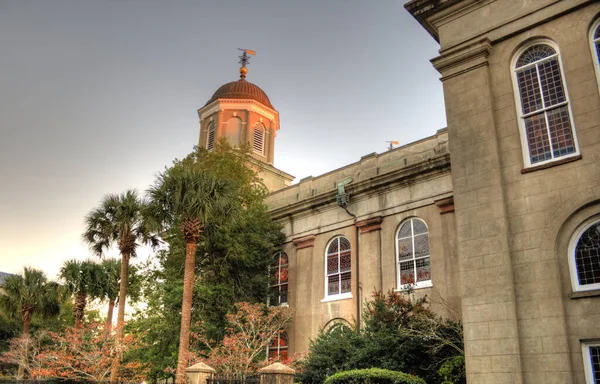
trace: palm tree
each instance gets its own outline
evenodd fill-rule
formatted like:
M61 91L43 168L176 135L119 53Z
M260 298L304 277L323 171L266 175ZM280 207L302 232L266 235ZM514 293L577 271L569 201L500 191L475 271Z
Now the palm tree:
M112 322L114 307L119 294L121 261L116 259L106 259L102 261L101 265L103 277L103 283L101 287L101 297L109 301L106 322L108 328Z
M3 288L4 292L0 292L0 307L6 314L10 314L21 317L23 326L22 337L29 338L31 323L33 316L39 316L43 318L48 318L58 315L60 311L58 289L58 284L47 280L46 276L42 271L33 268L25 267L23 276L17 275L10 276L5 279ZM24 378L24 365L19 365L17 378L20 380Z
M176 383L184 383L189 344L192 298L194 282L195 257L198 241L208 225L214 224L225 218L231 220L236 218L238 208L236 190L233 184L227 180L217 178L200 170L193 166L179 166L166 171L159 175L155 184L148 191L150 198L149 215L155 219L161 228L179 228L182 233L186 246L186 253L184 275L179 348L176 375Z
M92 251L100 256L111 247L116 244L119 249L121 256L120 284L118 308L116 345L118 345L122 336L129 269L130 258L136 256L136 250L140 243L150 244L154 247L158 245L158 239L151 234L150 228L142 213L146 204L139 197L136 190L128 190L120 195L114 194L109 194L104 197L99 207L91 211L85 218L86 229L83 235L84 242L88 243ZM120 364L120 353L117 353L111 368L110 383L117 383Z
M80 327L83 322L88 298L99 298L101 293L102 276L101 272L100 265L91 261L87 261L69 260L64 263L60 270L59 274L64 283L63 288L69 296L75 295L75 327Z

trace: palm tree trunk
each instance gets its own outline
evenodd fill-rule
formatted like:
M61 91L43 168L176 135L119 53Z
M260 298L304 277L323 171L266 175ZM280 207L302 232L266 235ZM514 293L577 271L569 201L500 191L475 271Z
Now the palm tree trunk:
M194 279L195 257L196 249L197 245L195 241L186 243L186 251L185 268L183 284L182 316L181 321L179 346L178 357L178 361L176 373L176 384L184 384L186 381L185 371L187 367L188 361L189 342L191 318L191 313Z
M111 324L112 324L113 314L115 304L115 300L114 299L110 299L112 300L109 300L108 310L106 320L106 327L109 328L110 328Z
M29 338L32 313L28 311L24 311L22 315L23 321L23 327L22 336L24 339ZM23 364L19 364L17 375L17 380L23 380L24 378L25 371L25 367ZM25 353L27 357L28 351L26 349Z
M75 312L75 327L78 328L82 325L84 319L85 309L87 302L87 295L83 292L79 292L76 297Z
M123 332L125 306L127 290L129 263L130 255L126 253L122 253L122 258L120 276L120 287L118 307L117 330L115 341L115 345L116 353L111 367L110 380L110 384L117 384L119 380L119 373L121 354L120 345Z

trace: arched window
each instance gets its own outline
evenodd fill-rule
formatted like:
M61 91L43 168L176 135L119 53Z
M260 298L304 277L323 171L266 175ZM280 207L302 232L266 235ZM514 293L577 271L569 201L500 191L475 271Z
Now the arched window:
M600 88L600 17L592 26L590 30L590 42L596 75L598 85Z
M426 287L431 286L430 255L429 247L428 230L427 226L423 220L416 218L411 218L406 221L399 227L396 238L397 242L397 265L398 289L402 289L408 285L419 287Z
M532 166L579 154L570 109L568 95L562 71L558 49L549 42L539 42L521 49L515 57L514 68L514 81L516 90L517 106L525 166Z
M288 339L286 331L280 331L276 337L273 340L268 349L268 353L269 359L279 358L280 359L286 359L288 356Z
M327 247L326 256L326 297L339 298L351 297L351 248L350 241L346 238L342 236L338 236L331 241Z
M271 288L273 293L272 296L272 305L280 305L288 302L288 257L286 253L282 251L279 251L275 253L273 262L271 266L271 273L272 283Z
M214 149L215 142L216 138L216 129L215 124L214 122L210 122L207 132L207 136L206 149L210 150Z
M569 245L569 263L571 275L572 285L574 291L583 291L600 289L600 217L595 217L582 224L575 232Z
M261 124L259 123L254 126L253 139L253 148L254 152L259 154L264 155L265 130L265 127Z

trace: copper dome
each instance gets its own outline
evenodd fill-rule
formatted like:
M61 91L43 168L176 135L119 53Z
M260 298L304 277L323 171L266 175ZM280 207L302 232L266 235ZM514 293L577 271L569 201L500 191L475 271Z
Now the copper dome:
M257 86L243 79L235 81L222 85L213 95L205 105L207 105L216 100L221 98L236 99L250 99L255 100L263 104L272 109L274 108L265 92Z

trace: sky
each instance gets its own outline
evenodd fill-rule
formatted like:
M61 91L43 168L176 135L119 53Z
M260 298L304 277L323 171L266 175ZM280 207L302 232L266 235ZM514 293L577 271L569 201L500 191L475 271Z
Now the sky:
M406 0L286 0L221 1L181 0L1 0L0 5L0 272L20 273L25 265L41 269L54 279L64 260L95 258L81 241L84 217L109 193L120 193L133 187L143 193L161 170L175 159L186 156L198 142L199 128L197 109L203 106L220 85L238 79L238 47L257 51L250 63L247 80L263 88L280 114L280 128L275 143L275 166L299 179L324 173L356 161L366 154L385 151L389 139L405 144L434 134L446 125L441 81L429 60L437 56L439 46L403 7ZM150 250L141 250L139 259L149 258ZM107 256L119 256L114 249Z

